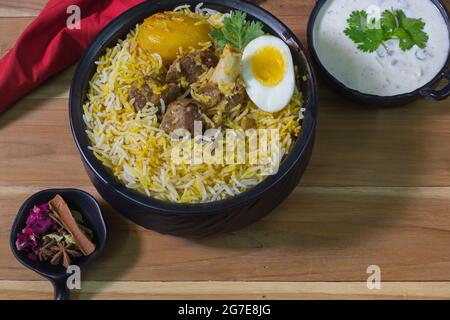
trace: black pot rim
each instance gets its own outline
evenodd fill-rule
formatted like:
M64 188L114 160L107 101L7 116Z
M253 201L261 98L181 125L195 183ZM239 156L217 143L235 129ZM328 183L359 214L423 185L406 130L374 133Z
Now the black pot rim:
M344 84L331 74L321 61L317 53L314 43L313 32L314 34L314 25L321 9L327 0L316 0L316 4L313 9L310 16L307 29L307 39L310 52L315 64L319 69L338 91L359 102L362 101L367 101L370 105L375 101L383 105L387 105L398 104L421 96L426 97L431 97L437 100L443 99L432 89L434 85L446 77L450 82L450 74L449 70L450 64L450 52L448 55L447 60L444 66L436 75L433 79L423 86L413 91L407 93L390 96L383 96L364 93L349 87ZM446 7L441 0L429 0L436 6L446 22L450 39L450 22L449 13Z
M222 0L165 0L167 1L144 2L123 13L107 25L97 36L86 51L78 65L71 87L69 101L69 119L74 140L85 163L95 175L105 184L113 188L117 195L145 208L150 211L155 210L169 214L192 214L196 215L220 213L224 210L255 201L265 192L282 180L301 159L315 132L318 103L318 89L315 75L308 57L302 44L291 30L273 15L264 9L251 3L235 0L227 1L225 5ZM112 34L119 31L126 22L137 17L142 10L155 13L169 6L173 8L183 4L190 4L194 6L203 2L205 6L212 5L219 5L230 10L237 9L244 11L251 17L261 20L265 23L284 31L277 34L285 41L293 41L298 59L305 62L304 66L308 79L309 92L304 92L304 108L306 108L302 125L302 131L293 148L280 165L279 171L274 175L267 178L254 187L232 198L207 203L185 204L164 201L152 198L128 188L114 177L92 153L82 141L82 135L86 135L84 123L76 123L73 118L77 108L81 109L84 100L77 99L77 93L82 93L85 82L90 80L87 71L104 49L103 47Z

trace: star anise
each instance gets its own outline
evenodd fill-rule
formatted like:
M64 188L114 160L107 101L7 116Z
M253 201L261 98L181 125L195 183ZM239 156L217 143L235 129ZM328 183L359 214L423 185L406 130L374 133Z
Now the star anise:
M36 254L38 257L40 261L45 261L53 257L53 254L52 247L55 245L56 241L52 239L46 238L44 238L44 242L37 250Z
M53 257L50 262L55 265L60 264L60 263L62 259L62 265L67 268L71 263L71 257L79 257L83 255L78 251L73 249L71 244L68 245L63 242L60 242L58 243L52 247Z

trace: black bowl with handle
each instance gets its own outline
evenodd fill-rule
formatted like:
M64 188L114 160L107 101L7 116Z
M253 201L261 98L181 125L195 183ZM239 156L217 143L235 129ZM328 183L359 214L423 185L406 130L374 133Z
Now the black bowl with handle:
M316 4L309 18L307 33L309 50L315 66L326 81L335 91L343 96L359 103L375 106L387 106L402 105L410 102L422 97L426 97L438 100L444 100L450 96L450 53L445 64L445 65L430 82L419 88L411 92L392 96L381 96L364 93L348 87L331 74L322 63L317 52L314 42L314 26L319 15L320 11L327 1L333 0L316 0ZM450 20L448 11L444 4L439 0L425 0L432 2L439 10L446 22L450 38ZM437 90L434 88L442 81L449 81L444 88Z
M86 226L92 230L94 235L93 242L96 246L95 250L91 255L78 258L73 262L82 270L95 260L101 254L105 247L107 242L107 229L103 217L101 208L93 196L81 190L75 189L47 189L34 194L25 201L19 210L11 229L10 240L10 246L13 253L17 260L26 267L46 278L53 284L56 300L67 300L70 296L70 292L66 284L67 280L70 275L64 267L60 265L53 265L48 261L33 261L28 258L26 253L22 251L18 251L15 244L17 236L25 226L29 212L34 206L49 202L52 199L59 194L66 202L70 209L79 211L82 215Z
M69 105L72 133L89 177L98 191L107 202L119 212L136 223L145 227L162 233L180 236L200 236L236 230L251 224L266 215L282 202L296 187L308 164L313 148L318 104L317 87L314 74L303 47L292 31L267 11L251 3L235 0L228 1L214 0L205 1L185 0L146 1L119 16L100 33L88 49L78 65L71 88ZM114 46L118 40L124 38L131 29L148 17L158 12L169 11L181 5L188 4L194 9L199 3L203 3L204 7L224 12L239 10L247 13L248 19L261 21L265 26L266 31L284 40L290 47L295 65L298 66L300 77L305 76L304 80L299 81L304 98L305 117L302 124L302 131L293 148L280 165L278 173L269 177L253 188L233 198L210 203L192 204L180 204L157 200L129 189L115 178L112 174L94 155L88 148L90 144L86 133L82 106L85 101L90 79L96 71L95 61L104 53L106 48Z

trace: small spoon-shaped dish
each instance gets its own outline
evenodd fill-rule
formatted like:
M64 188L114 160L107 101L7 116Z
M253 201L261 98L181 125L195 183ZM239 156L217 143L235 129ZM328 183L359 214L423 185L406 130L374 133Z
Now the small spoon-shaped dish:
M74 263L82 270L99 256L105 247L107 240L107 229L103 217L101 208L93 196L81 190L73 189L49 189L36 193L26 200L21 207L11 228L10 245L12 251L17 260L25 266L30 269L51 281L54 287L56 300L68 300L70 295L67 286L67 280L70 275L62 265L53 265L48 261L33 261L28 258L26 253L17 250L15 243L17 238L17 234L24 228L26 220L30 210L33 206L48 202L58 194L64 198L70 209L79 211L82 215L87 227L93 231L94 235L93 241L96 246L96 250L91 255L78 258Z

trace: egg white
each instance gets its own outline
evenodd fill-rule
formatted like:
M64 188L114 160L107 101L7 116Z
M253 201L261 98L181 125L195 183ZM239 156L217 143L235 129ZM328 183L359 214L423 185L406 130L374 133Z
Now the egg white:
M246 85L246 90L249 97L257 107L267 112L277 112L281 110L291 101L295 88L295 76L293 60L289 47L280 39L276 37L267 35L259 37L250 42L244 50L242 61L242 78ZM254 75L252 71L252 58L257 52L266 47L275 47L282 53L284 60L285 68L283 78L281 82L275 86L267 86L260 82Z

